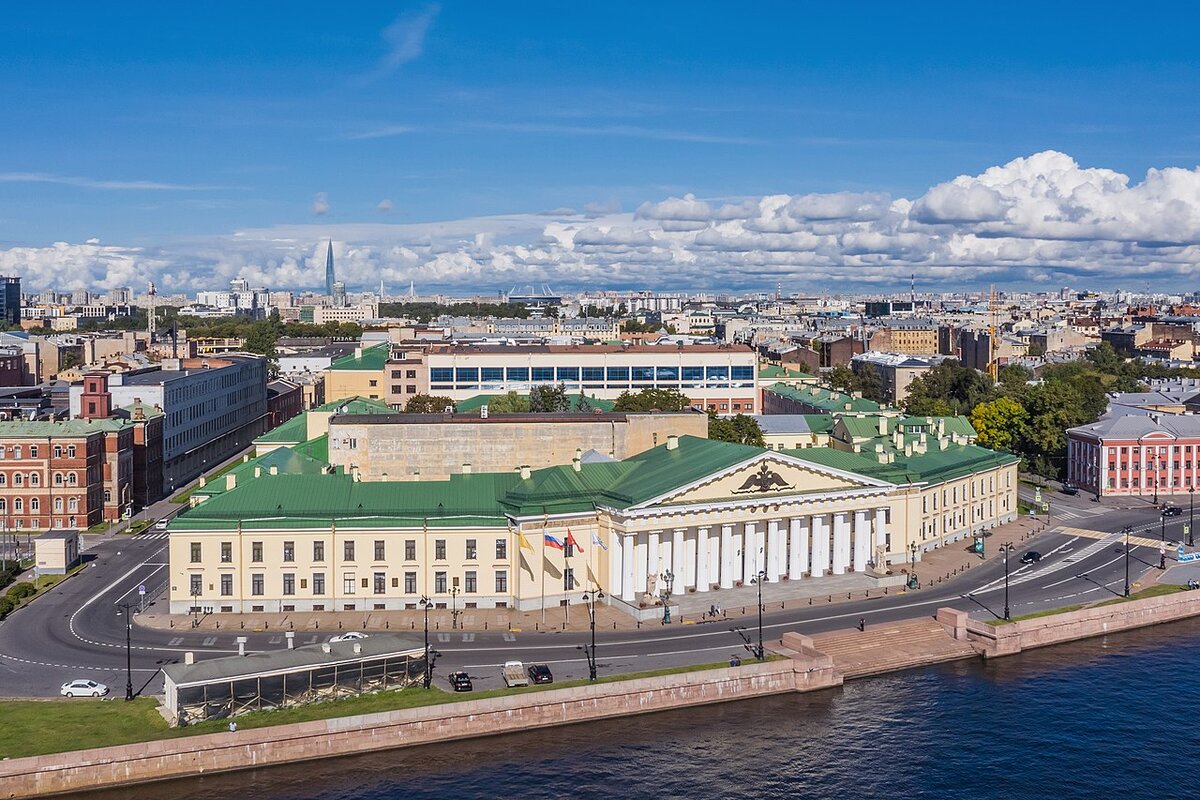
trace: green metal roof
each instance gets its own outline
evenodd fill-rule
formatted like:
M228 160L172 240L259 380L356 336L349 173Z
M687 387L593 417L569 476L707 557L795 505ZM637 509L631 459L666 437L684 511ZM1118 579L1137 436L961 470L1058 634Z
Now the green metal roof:
M243 481L255 479L255 468L261 469L261 475L269 475L272 466L281 474L303 474L316 475L325 474L328 463L313 458L292 448L280 447L270 452L242 463L225 473L207 482L204 487L197 487L192 493L197 496L212 497L227 492L227 476L234 474L237 486L241 486Z
M792 456L830 467L865 475L899 485L923 482L936 483L968 475L974 472L1018 461L1017 456L990 450L974 445L949 445L943 450L931 450L927 453L908 456L896 452L894 463L882 464L869 453L856 453L827 448L811 448L783 451Z
M291 448L297 452L308 456L316 460L326 463L329 461L328 442L328 434L324 434L308 441L301 443Z
M353 415L364 414L393 413L393 408L381 401L361 396L355 396L344 399L323 404L312 410L318 412L330 412Z
M843 392L818 386L793 387L780 383L775 383L764 390L785 398L791 399L821 410L826 413L864 412L871 413L881 411L883 407L879 403L863 398L857 398Z
M59 422L18 420L0 422L0 438L8 439L19 438L37 438L46 439L60 437L77 437L91 434L118 431L134 424L128 419L105 418L88 420L80 419L63 420Z
M761 367L758 372L759 378L776 378L809 379L816 380L816 376L810 374L799 370L792 370L779 365L768 364Z
M389 355L389 347L385 342L362 350L361 355L356 356L352 354L331 362L329 369L334 370L363 371L379 371L384 369Z
M263 434L256 438L254 442L281 443L297 443L305 441L307 437L307 412L303 412L298 415L286 421L274 429Z

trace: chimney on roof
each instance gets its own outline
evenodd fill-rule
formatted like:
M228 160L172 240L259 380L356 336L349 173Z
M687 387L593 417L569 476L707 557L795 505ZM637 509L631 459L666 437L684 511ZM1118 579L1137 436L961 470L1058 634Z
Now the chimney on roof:
M254 474L255 478L261 477L262 471L261 466L256 465L254 469Z
M472 473L472 466L470 462L466 462L462 464L462 474L467 475Z
M278 475L278 465L271 465L269 469L269 475Z
M878 428L880 436L887 436L887 418L882 415L878 419Z
M192 665L195 661L194 652L190 651L186 651L184 655L184 661L185 665Z
M574 471L579 472L581 471L581 460L578 456L573 459L572 463L572 467Z
M526 480L530 479L531 475L531 468L527 465L522 465L519 469L520 476L522 480Z
M676 435L670 435L667 437L666 448L668 451L677 450L679 446L679 437Z
M232 490L236 487L237 481L237 477L235 473L231 473L226 475L226 490Z
M199 479L199 486L202 487L206 486L207 480L206 476L201 475Z

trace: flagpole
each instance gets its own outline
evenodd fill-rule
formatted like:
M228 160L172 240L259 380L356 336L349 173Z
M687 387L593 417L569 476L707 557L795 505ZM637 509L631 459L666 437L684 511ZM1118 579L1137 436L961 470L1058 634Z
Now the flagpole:
M511 523L509 527L510 539L510 544L517 557L513 563L516 569L515 584L515 588L516 594L514 602L518 615L520 612L520 601L521 597L520 592L520 573L521 549L519 540L514 541L512 536L514 529Z
M548 517L544 507L543 533L541 553L543 558L543 562L541 572L541 620L544 626L546 619L545 594L545 578L547 562L546 547L546 536L548 521Z
M564 607L564 620L566 625L569 625L569 616L570 596L569 592L573 589L573 576L570 572L570 563L567 554L572 552L573 549L570 543L572 541L570 529L568 527L566 541L564 545L564 578L571 576L570 581L564 580L564 587L568 592Z

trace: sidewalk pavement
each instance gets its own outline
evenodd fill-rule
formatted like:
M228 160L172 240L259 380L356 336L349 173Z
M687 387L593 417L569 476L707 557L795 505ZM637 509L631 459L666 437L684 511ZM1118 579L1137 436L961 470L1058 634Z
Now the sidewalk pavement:
M768 583L763 586L763 611L770 612L899 594L918 595L985 562L1001 558L1000 544L1011 541L1016 547L1044 529L1044 519L1023 518L991 531L985 540L985 559L969 551L970 538L925 553L916 566L921 588L913 591L901 587L877 588L870 576L851 574ZM335 632L353 630L424 632L424 610L215 614L198 617L198 631L218 630ZM590 628L587 605L582 602L582 589L579 603L530 611L459 608L456 622L449 607L429 610L430 631L584 632ZM753 585L673 597L672 604L680 608L672 623L685 625L715 623L755 615L759 587ZM600 602L596 610L597 630L631 630L663 624L655 620L639 622L618 609ZM193 615L148 613L135 618L139 625L159 629L193 630ZM907 574L909 566L896 564L892 573ZM715 618L708 613L712 605L719 609Z

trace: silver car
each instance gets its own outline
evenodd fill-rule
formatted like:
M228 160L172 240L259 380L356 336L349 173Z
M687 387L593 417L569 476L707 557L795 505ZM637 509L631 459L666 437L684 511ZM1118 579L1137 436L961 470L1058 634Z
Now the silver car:
M106 696L109 690L106 685L87 679L81 679L62 684L60 690L60 694L67 697L87 696L94 697Z

